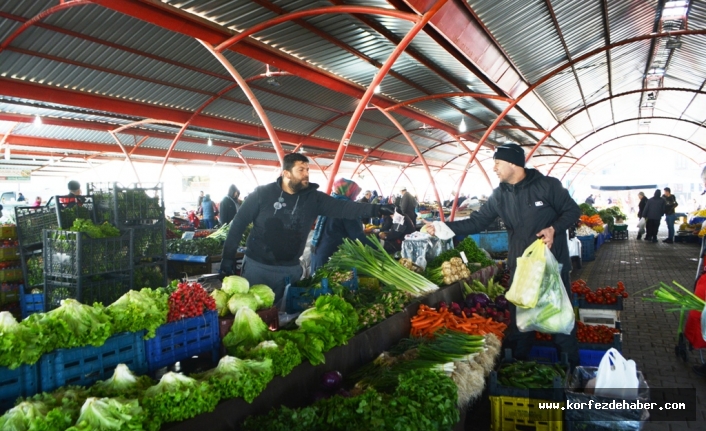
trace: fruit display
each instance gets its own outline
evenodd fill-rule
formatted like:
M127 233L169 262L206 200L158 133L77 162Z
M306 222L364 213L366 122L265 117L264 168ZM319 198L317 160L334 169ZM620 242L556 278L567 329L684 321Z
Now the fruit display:
M577 329L577 338L580 343L605 344L612 344L614 340L614 334L620 333L620 330L615 328L603 325L587 325L579 321Z
M615 304L620 296L627 299L630 295L625 290L624 282L619 281L616 288L611 287L599 288L595 292L590 288L589 288L584 280L577 280L572 283L571 291L584 298L588 303L599 304Z

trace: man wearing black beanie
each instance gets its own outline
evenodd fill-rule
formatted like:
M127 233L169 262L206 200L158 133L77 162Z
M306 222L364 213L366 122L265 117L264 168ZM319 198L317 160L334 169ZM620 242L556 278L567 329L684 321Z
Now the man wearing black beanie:
M582 212L558 179L545 176L534 169L525 168L525 155L522 147L514 143L508 143L497 147L494 156L494 170L500 181L500 185L495 189L486 203L467 220L446 223L456 235L468 235L478 233L486 229L499 216L507 226L509 246L508 257L508 266L514 278L516 260L537 238L541 238L562 266L561 278L570 298L570 278L571 262L568 249L567 229L578 221ZM522 359L528 358L534 337L532 332L521 333L517 330L514 305L511 307L510 329L516 342L515 357ZM562 353L566 353L572 366L579 365L578 345L576 338L576 325L570 335L556 334L554 338ZM427 232L434 234L433 225L428 225Z

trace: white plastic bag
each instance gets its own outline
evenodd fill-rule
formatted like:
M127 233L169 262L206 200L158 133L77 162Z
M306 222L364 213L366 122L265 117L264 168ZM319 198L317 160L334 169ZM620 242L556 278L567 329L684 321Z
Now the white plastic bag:
M442 240L447 240L452 238L456 235L444 222L438 221L434 221L433 224L435 232L436 237Z
M516 311L516 319L518 330L522 332L536 331L551 334L555 333L570 334L575 324L575 317L574 310L562 280L560 265L547 246L544 244L546 265L537 303L534 308L527 309L518 307Z
M627 360L614 348L610 348L604 355L600 362L596 376L595 391L595 395L625 400L636 399L638 395L639 380L636 368L636 363L632 360Z
M507 299L518 307L527 308L532 308L536 306L540 291L546 265L544 248L545 250L546 246L541 239L538 239L526 249L521 257L517 258L517 263L511 287L505 295Z
M638 235L641 236L645 233L646 227L646 220L643 216L638 222L638 226L637 224L638 230Z

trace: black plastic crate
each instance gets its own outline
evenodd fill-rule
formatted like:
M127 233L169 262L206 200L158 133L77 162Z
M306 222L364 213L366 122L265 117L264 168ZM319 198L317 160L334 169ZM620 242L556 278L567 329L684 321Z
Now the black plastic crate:
M17 233L21 249L25 251L41 248L43 243L42 229L57 229L59 226L56 211L53 205L53 198L51 198L46 206L34 207L15 207L15 213L17 229Z
M68 298L75 299L80 302L86 304L92 304L95 302L100 302L106 306L112 303L124 294L132 289L132 271L125 271L123 272L106 274L98 276L84 276L73 279L69 279L58 277L45 277L44 291L45 305L45 312L60 307L60 301Z
M153 225L136 227L133 229L134 233L133 240L133 256L135 264L142 264L158 262L164 262L166 265L166 224L163 220L158 223Z
M43 287L44 274L43 253L43 248L39 248L31 251L25 251L20 254L24 282L28 291L36 287Z
M136 290L146 287L155 288L162 287L167 285L167 262L165 258L163 261L137 265L134 266L133 281L133 285Z
M165 215L163 188L162 182L152 185L132 184L124 186L119 183L89 183L87 187L88 193L96 196L96 215L99 222L107 221L121 228L153 225L164 221Z
M89 195L83 195L79 196L72 195L54 196L56 204L56 215L59 229L68 229L72 227L74 220L79 219L86 219L96 223L94 200L93 196Z
M56 277L75 277L102 274L119 271L131 270L133 265L133 231L129 228L118 237L102 238L92 238L84 232L49 230L44 230L44 275Z

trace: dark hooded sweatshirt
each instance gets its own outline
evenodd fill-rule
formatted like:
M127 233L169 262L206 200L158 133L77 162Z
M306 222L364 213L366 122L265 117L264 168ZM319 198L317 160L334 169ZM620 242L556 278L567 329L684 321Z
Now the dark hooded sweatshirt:
M259 187L246 198L231 223L223 251L223 260L232 264L245 229L252 222L253 227L247 240L245 256L262 264L281 266L296 266L305 249L308 235L317 217L321 215L331 218L358 219L365 217L378 217L379 205L366 204L350 201L338 200L318 190L318 184L310 183L308 187L294 194L289 194L281 189L281 176L276 182ZM282 197L282 207L276 211L275 205Z
M551 250L558 262L564 265L564 271L571 269L571 263L566 236L566 230L577 222L581 214L578 206L558 179L545 176L534 169L525 169L526 177L520 182L514 185L503 183L495 189L485 205L478 212L474 212L468 220L447 223L449 227L457 234L467 235L477 233L486 229L499 216L507 226L509 243L508 260L509 267L514 274L517 257L521 256L527 247L537 239L536 233L550 226L554 227L555 235Z

